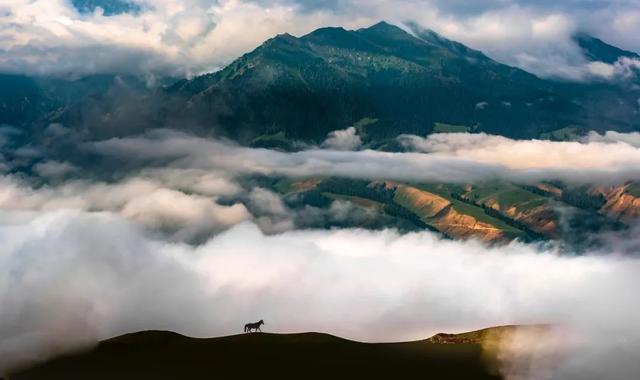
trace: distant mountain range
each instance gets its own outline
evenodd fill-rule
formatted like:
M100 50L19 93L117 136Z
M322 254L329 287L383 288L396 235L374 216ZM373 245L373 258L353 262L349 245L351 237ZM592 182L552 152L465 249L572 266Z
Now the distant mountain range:
M277 135L275 146L287 148L283 140L322 141L330 131L357 125L361 134L374 148L404 132L424 135L443 128L459 131L484 132L518 138L534 138L558 135L556 131L583 132L589 130L609 130L628 131L640 129L639 108L640 88L633 79L623 82L617 81L565 82L541 79L525 71L496 62L482 53L429 31L414 27L413 35L395 26L382 22L368 28L351 31L340 28L322 28L299 38L286 34L276 36L220 71L190 79L180 80L167 87L148 88L137 78L103 75L71 81L0 74L0 122L23 127L59 122L74 128L88 130L99 136L130 134L157 127L178 127L205 135L223 135L248 144L257 139L264 145ZM623 57L634 59L639 55L616 48L588 35L578 34L574 39L588 60L611 64Z

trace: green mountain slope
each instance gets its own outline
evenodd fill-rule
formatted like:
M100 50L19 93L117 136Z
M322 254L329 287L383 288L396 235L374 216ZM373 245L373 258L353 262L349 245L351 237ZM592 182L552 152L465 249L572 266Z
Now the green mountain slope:
M277 36L234 62L222 71L177 83L168 92L190 98L186 114L198 114L208 120L215 120L217 127L239 139L282 131L293 138L315 140L323 139L328 131L346 127L366 117L378 119L378 123L366 132L378 139L396 136L401 133L425 134L431 132L434 123L440 122L457 125L473 126L475 130L517 137L537 136L541 131L552 130L580 122L583 115L580 107L570 100L555 92L553 85L521 70L497 63L481 53L430 32L415 36L397 27L382 22L369 28L351 31L340 28L322 28L299 38L284 34ZM229 108L224 112L219 112L222 105Z
M631 58L640 59L640 55L633 52L624 50L608 44L597 38L584 33L576 33L573 38L577 45L581 48L583 53L587 59L593 62L602 62L612 64L624 57Z
M76 130L91 138L101 138L116 135L131 135L155 127L160 110L152 95L154 90L139 78L132 76L110 75L94 75L72 80L68 79L45 77L31 77L9 74L0 74L0 125L7 124L29 131L28 139L36 141L40 132L52 123L58 123Z
M337 225L327 221L323 224L304 225L313 228L356 227L374 229L394 227L404 231L432 230L452 239L476 239L492 243L501 243L513 240L529 241L554 240L565 243L574 248L587 247L598 244L599 232L624 230L639 214L640 201L634 192L637 187L633 184L611 187L570 186L559 184L518 185L506 182L489 182L476 184L418 183L405 183L389 181L369 181L341 178L317 178L297 181L288 179L277 180L272 189L280 193L291 209L303 209L308 206L329 209L333 201L348 202L355 208L368 210L371 217L376 217L365 222L356 220Z

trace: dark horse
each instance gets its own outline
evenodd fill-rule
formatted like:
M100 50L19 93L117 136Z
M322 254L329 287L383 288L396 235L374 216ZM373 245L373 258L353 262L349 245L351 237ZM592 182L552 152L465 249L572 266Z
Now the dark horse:
M249 323L244 326L244 332L250 332L253 330L259 331L261 332L260 326L265 324L263 320L258 321L260 322L253 323Z

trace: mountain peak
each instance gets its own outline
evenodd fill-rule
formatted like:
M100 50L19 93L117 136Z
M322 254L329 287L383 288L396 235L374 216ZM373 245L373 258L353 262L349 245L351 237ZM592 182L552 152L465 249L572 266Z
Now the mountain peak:
M297 39L296 37L288 33L282 33L280 34L279 34L274 37L275 39L279 39L288 40Z
M319 28L308 34L314 34L333 33L345 33L348 31L342 27L338 26L339 27L333 27L329 26L331 27L325 27Z
M306 35L300 38L307 40L323 40L339 38L344 38L352 33L341 27L324 27L315 30Z
M397 28L396 26L391 24L386 21L382 20L366 29L376 29L393 28Z
M385 21L381 21L367 28L363 28L358 31L362 32L366 32L383 33L387 34L394 33L409 34L401 28L395 25L389 23Z
M293 45L298 42L298 38L288 33L284 33L276 35L272 38L265 41L261 46L261 48L265 48L269 47L270 48L276 46L282 46Z
M307 42L318 45L324 45L342 48L364 50L371 48L370 43L362 38L355 32L346 30L341 27L324 27L316 30L302 37L301 40Z
M370 27L357 30L356 33L365 38L381 46L385 46L388 48L394 49L402 47L413 46L417 44L423 44L420 40L403 29L397 26L388 23L384 21L382 21Z

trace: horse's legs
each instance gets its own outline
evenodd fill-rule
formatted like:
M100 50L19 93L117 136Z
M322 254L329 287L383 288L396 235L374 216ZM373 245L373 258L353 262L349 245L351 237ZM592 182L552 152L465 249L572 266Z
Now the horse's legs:
M259 326L257 328L258 331L262 332Z

